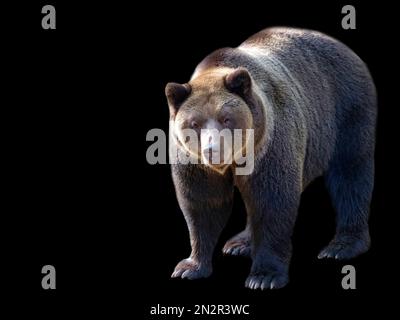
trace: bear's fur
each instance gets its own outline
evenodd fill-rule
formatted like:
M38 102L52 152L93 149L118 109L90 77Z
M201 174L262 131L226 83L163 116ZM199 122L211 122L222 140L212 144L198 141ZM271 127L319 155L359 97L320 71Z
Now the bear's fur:
M222 173L205 164L172 164L173 178L178 200L188 225L192 250L190 257L178 263L172 276L191 279L208 276L211 272L213 250L231 212L234 186L240 191L247 210L247 225L245 230L227 242L223 250L225 254L250 255L252 259L251 271L245 285L251 289L280 288L288 283L288 271L292 250L291 237L297 214L301 193L311 181L323 175L337 215L336 235L326 248L321 251L318 258L350 259L368 250L370 243L368 224L369 209L373 187L375 133L377 106L375 88L367 67L359 57L342 43L318 32L288 28L270 28L253 35L238 47L220 49L207 56L197 67L189 83L184 85L169 83L166 88L173 131L178 132L184 128L229 128L254 129L255 170L249 175L234 175L232 164ZM184 143L175 139L176 144Z

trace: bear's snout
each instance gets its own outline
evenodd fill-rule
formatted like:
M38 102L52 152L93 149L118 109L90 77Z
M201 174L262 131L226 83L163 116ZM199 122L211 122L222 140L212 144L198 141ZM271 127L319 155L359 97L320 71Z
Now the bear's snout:
M220 148L220 146L213 144L209 144L202 150L202 154L203 158L207 164L214 165L222 164L223 162L223 152Z

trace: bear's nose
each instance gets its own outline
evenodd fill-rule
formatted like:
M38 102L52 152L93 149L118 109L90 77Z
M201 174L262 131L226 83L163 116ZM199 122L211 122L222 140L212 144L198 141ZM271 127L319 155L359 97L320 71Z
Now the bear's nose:
M206 160L210 163L215 163L213 162L219 163L220 161L220 156L217 148L216 148L211 145L210 145L203 149L203 155Z
M211 157L213 153L213 149L212 146L209 146L205 148L204 147L203 152L204 156L207 158Z

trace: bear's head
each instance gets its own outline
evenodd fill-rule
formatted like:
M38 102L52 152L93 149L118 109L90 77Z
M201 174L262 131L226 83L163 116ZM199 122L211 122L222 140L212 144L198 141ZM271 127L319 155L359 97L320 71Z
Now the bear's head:
M165 90L169 106L172 129L181 146L203 163L222 173L234 162L238 154L241 158L248 148L249 136L254 126L252 109L256 103L252 79L248 71L243 68L233 69L215 68L201 73L193 77L191 81L186 84L168 83Z

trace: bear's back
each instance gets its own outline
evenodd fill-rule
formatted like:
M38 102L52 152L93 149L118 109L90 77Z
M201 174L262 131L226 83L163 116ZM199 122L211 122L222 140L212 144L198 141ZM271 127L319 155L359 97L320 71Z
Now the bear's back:
M316 31L300 29L280 27L275 27L262 30L244 41L237 49L251 55L254 58L264 60L264 63L270 59L275 59L281 63L297 78L304 78L304 75L310 76L317 75L317 80L323 75L331 75L332 80L328 78L325 80L334 82L335 85L341 85L340 81L344 77L350 74L353 81L365 82L366 80L372 82L368 69L362 60L350 49L338 40Z
M206 57L196 68L193 77L207 69L222 67L234 68L246 67L261 87L264 81L269 81L268 76L276 77L285 82L295 82L307 91L321 86L325 87L326 91L344 94L355 87L366 86L366 90L374 95L375 91L371 76L364 62L350 49L342 43L324 34L315 31L293 28L276 27L265 29L248 38L238 48L223 48L215 51Z

